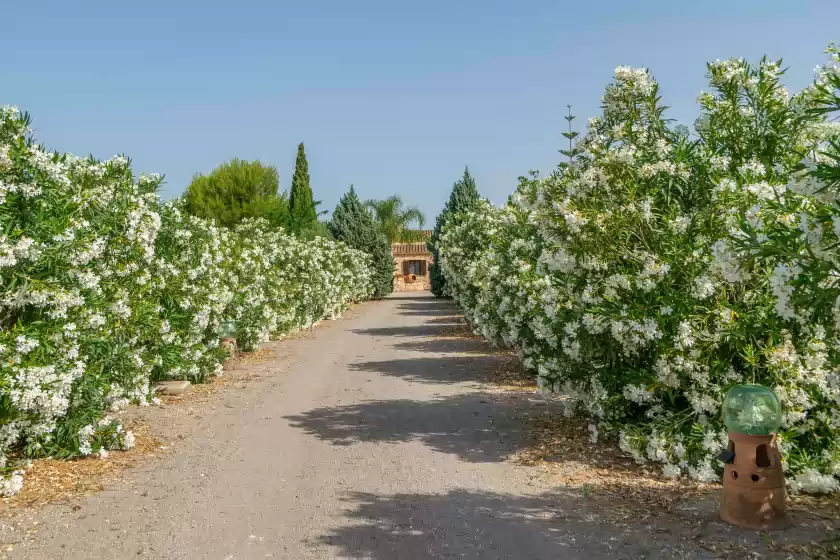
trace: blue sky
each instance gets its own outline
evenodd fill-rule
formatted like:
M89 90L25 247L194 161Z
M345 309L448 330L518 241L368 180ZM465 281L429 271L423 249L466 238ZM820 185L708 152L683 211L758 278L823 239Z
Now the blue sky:
M705 61L739 55L755 61L763 54L786 59L789 88L806 86L829 40L840 40L836 4L829 1L602 1L598 2L431 0L425 2L371 1L240 1L46 2L4 13L8 19L0 39L0 104L17 105L33 114L35 135L50 148L105 158L120 152L133 158L135 171L165 173L164 197L179 195L196 172L206 172L231 157L257 159L277 166L283 190L290 185L297 143L305 141L315 197L330 210L352 182L365 199L399 193L407 203L419 205L431 223L448 196L452 184L469 164L483 195L501 204L529 168L549 172L559 160L566 104L572 104L580 127L598 110L601 92L618 64L651 67L659 82L671 116L689 125L696 113L696 96L705 86Z

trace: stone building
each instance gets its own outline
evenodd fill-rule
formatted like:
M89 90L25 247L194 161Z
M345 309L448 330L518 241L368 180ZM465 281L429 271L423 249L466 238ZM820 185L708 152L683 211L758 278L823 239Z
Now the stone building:
M428 250L426 241L421 242L397 243L392 243L392 253L395 262L394 279L394 291L422 291L431 289L429 269L432 262L432 255ZM431 231L424 231L427 237L431 236Z

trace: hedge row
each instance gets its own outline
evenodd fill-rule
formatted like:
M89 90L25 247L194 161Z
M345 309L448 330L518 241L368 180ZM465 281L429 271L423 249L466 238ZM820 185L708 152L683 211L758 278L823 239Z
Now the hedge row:
M234 231L186 214L177 203L162 203L156 193L161 179L156 176L134 178L127 159L119 156L104 162L48 152L31 139L28 116L8 107L0 112L0 432L0 493L9 496L21 488L23 462L37 456L71 457L107 453L107 449L131 447L134 437L106 413L130 403L144 404L154 400L149 383L165 379L187 379L198 382L221 372L224 353L219 347L220 322L235 321L240 347L248 351L269 338L302 329L342 313L350 304L370 297L369 255L325 238L303 241L259 220L244 221Z
M603 114L589 120L587 133L570 153L573 157L549 177L525 177L503 208L485 202L442 236L439 248L448 291L461 305L476 331L489 339L517 349L543 389L568 393L590 418L593 442L606 432L639 461L659 462L665 477L687 474L698 480L717 480L722 467L714 458L727 440L719 413L722 398L733 384L758 383L774 388L784 405L784 425L779 437L792 490L827 492L840 488L840 176L840 125L832 118L840 106L840 55L831 47L829 64L818 68L815 83L793 96L780 84L781 63L764 59L755 67L738 58L707 65L711 91L699 96L701 115L692 130L666 120L657 84L648 70L619 67L603 98Z

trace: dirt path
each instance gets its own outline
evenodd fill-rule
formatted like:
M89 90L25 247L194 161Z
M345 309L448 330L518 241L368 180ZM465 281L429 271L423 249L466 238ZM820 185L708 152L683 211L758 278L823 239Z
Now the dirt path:
M655 518L608 523L581 496L580 489L550 488L533 480L533 470L506 460L526 443L526 417L557 405L531 393L503 391L479 379L505 359L488 353L482 341L441 338L457 319L452 305L420 294L369 303L304 338L276 343L277 357L254 368L253 380L176 418L171 415L156 418L167 439L179 442L171 455L128 472L105 491L72 504L48 507L3 528L6 542L17 542L6 554L14 558L277 558L300 559L355 558L396 559L467 558L510 559L706 557L705 550L694 545L692 529L658 525ZM156 411L146 412L154 422Z

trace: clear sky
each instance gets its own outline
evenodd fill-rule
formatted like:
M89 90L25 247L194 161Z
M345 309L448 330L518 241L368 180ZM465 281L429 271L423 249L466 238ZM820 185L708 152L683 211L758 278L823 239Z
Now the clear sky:
M763 53L785 59L791 89L808 84L829 40L840 40L837 1L777 0L684 1L495 1L489 0L357 1L144 0L136 2L52 1L16 3L13 9L0 0L4 23L0 41L0 104L17 105L33 114L35 135L51 149L104 158L123 152L133 159L135 171L165 173L164 197L179 195L196 172L206 172L231 157L257 159L277 166L284 190L291 182L297 143L305 141L315 197L329 210L352 182L363 198L381 198L396 193L422 209L431 223L467 164L484 195L500 204L530 168L549 172L559 160L566 104L573 104L580 128L598 109L601 94L617 64L651 67L658 80L671 116L689 125L696 113L696 96L705 86L705 61L739 55L756 61Z

